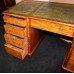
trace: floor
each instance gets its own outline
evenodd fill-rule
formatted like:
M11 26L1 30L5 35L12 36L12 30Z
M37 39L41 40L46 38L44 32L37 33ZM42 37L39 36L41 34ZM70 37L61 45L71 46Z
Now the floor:
M60 39L59 35L52 34L47 32L43 32L45 33L45 36L41 43L38 47L35 52L31 58L27 57L23 60L23 61L16 58L12 56L7 53L6 52L4 46L5 43L4 36L3 36L5 32L3 27L4 23L3 22L1 14L0 17L1 15L0 20L0 72L3 73L61 73L65 72L62 68L62 63L64 59L65 53L66 53L68 48L71 44L64 41Z

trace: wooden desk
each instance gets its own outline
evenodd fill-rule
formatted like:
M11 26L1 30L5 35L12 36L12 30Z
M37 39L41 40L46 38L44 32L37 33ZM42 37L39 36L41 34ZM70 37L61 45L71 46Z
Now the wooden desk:
M27 32L29 40L28 42L30 46L31 44L30 42L31 40L33 44L35 40L34 38L37 36L32 37L34 36L31 34L30 33L31 30L33 34L37 35L39 35L40 37L39 32L36 34L35 30L34 28L46 31L55 33L63 35L70 37L73 37L74 36L73 32L74 34L74 5L70 4L56 3L46 2L30 1L23 1L16 5L8 11L7 11L3 14L6 15L13 16L13 13L15 17L20 18L18 17L24 18L24 17L28 18L26 19L27 23L26 21L27 26L26 24L27 30ZM74 56L73 58L74 51L73 53L74 49L73 51L74 42L73 42L71 47L70 50L70 52L66 55L68 56L65 60L67 61L64 61L63 66L63 68L71 72L74 72ZM31 48L33 46L29 47ZM33 28L34 30L32 30Z

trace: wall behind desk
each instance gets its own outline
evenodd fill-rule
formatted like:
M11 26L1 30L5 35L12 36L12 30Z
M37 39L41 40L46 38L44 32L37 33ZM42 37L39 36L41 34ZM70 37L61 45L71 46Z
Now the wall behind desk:
M46 1L55 2L66 3L74 4L74 0L36 0L39 1ZM21 1L23 0L16 0L16 4L20 2Z
M16 2L16 4L22 1L23 0L15 0Z
M55 2L66 3L74 4L74 0L48 0L51 2Z
M23 0L16 0L16 4L20 2L21 1ZM39 1L50 1L48 0L36 0Z

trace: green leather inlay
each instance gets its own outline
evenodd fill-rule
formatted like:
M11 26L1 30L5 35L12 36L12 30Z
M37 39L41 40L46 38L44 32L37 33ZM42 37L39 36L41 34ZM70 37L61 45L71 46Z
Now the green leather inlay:
M10 12L20 14L28 15L35 11L41 4L43 2L35 1L25 1L25 0L17 4L13 7L11 7L13 8L8 11Z
M32 14L32 16L37 17L49 19L60 21L68 23L74 23L74 5L72 4L56 3L50 2L45 2L37 11Z
M10 12L20 14L31 16L36 17L47 19L49 19L59 21L69 23L74 23L74 4L70 4L60 3L46 2L36 1L25 1L25 0L17 4L12 8L8 11Z

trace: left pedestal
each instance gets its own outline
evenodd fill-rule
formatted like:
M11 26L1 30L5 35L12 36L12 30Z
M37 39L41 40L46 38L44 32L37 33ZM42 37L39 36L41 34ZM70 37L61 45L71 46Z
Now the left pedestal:
M4 36L5 38L6 43L5 46L6 51L10 54L20 59L23 59L27 56L25 55L31 56L34 52L39 44L43 37L43 35L42 31L36 30L38 29L31 28L29 22L29 18L23 16L23 17L19 15L17 17L15 14L11 14L11 16L9 13L5 12L3 18L5 23L4 28L5 28L5 32L6 32Z
M10 54L18 58L22 59L26 58L25 57L28 53L28 47L27 34L26 21L26 19L18 18L13 16L5 15L4 14L4 18L3 16L5 24L4 27L6 32L4 36L5 38L6 43L5 46L6 51Z

